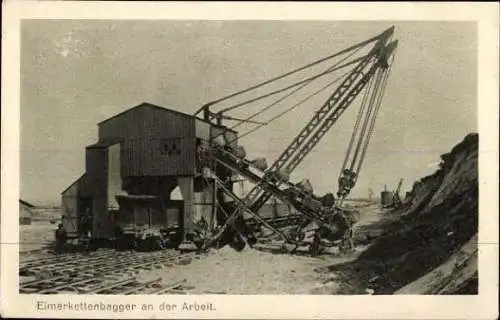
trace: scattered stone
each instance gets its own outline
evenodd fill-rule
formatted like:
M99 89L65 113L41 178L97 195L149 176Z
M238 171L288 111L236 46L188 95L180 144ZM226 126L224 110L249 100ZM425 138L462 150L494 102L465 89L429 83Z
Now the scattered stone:
M322 294L333 294L337 293L339 289L339 285L337 283L331 282L327 282L329 283L322 284L311 289L310 292L312 294L317 294L315 295Z
M183 257L178 260L177 264L182 265L187 265L191 263L192 262L192 258L190 257Z

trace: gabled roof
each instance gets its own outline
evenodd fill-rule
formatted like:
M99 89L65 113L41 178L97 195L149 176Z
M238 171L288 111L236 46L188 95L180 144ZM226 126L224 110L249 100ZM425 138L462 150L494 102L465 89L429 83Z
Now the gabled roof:
M60 193L63 194L67 191L73 186L77 183L82 179L83 179L86 174L87 173L83 173L81 176L72 183L64 190Z
M174 110L169 109L152 104L145 102L143 102L143 103L119 113L103 121L98 123L98 125L100 125L118 117L131 111L134 110L141 108L151 108L167 112L174 113L187 118L193 118L194 116L187 114Z
M229 131L235 132L236 133L237 132L233 130L224 126L218 125L197 117L193 115L188 114L175 110L165 108L160 106L145 102L143 102L143 103L121 112L105 120L98 123L98 125L104 124L105 123L122 115L134 110L141 108L152 108L158 110L160 110L166 112L173 113L186 118L194 119L208 123L216 127L223 128L224 128Z
M109 147L113 145L117 144L120 142L112 141L105 141L103 142L98 142L88 146L85 147L88 148L100 148Z
M19 199L19 202L24 205L30 208L34 208L35 206L32 204L21 199Z

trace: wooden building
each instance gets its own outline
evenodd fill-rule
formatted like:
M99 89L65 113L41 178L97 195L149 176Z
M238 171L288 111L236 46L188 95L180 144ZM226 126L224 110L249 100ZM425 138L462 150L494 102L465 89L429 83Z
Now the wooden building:
M66 219L64 223L72 232L78 228L78 218L83 212L90 213L92 217L92 238L112 238L116 225L121 223L133 228L138 228L150 221L181 224L186 231L190 231L196 219L211 213L215 197L210 194L213 190L202 176L202 171L197 154L198 147L207 141L222 136L230 145L237 146L237 133L222 126L218 126L192 116L150 104L143 103L106 120L98 124L98 141L86 148L86 163L85 174L72 184L62 195ZM178 187L182 196L182 202L172 200L170 196L173 190ZM138 212L151 212L153 219L136 218Z
M66 231L69 237L78 237L78 223L81 216L84 212L89 212L92 207L92 199L88 190L89 188L86 183L86 174L83 174L74 182L61 193L61 206L63 213L61 221L62 221L63 227Z

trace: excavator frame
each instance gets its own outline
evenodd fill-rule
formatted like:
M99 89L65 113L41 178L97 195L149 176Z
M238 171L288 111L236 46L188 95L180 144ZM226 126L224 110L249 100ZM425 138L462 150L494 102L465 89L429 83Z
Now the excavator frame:
M215 175L211 176L221 190L236 203L236 210L227 214L227 219L218 232L205 242L205 247L211 245L227 228L231 228L243 239L247 238L233 224L245 212L283 238L286 242L298 245L297 237L291 238L272 226L259 216L257 212L272 196L293 207L304 217L296 231L300 234L305 226L314 221L318 226L312 246L312 252L318 252L318 242L323 238L328 238L338 227L333 220L347 220L341 205L354 186L358 178L379 109L392 62L398 41L389 41L393 34L395 27L391 27L377 36L334 54L332 57L352 52L373 43L373 48L364 56L344 65L356 65L310 120L269 168L265 171L255 167L251 161L238 156L227 146L222 146L210 141L210 156L214 164L222 166L256 184L242 200L222 181ZM327 208L321 205L314 194L298 188L296 184L290 182L286 177L295 170L363 91L365 93L339 179L338 198L333 207ZM207 104L200 109L195 115L203 111L203 118L221 125L223 119L236 120L245 120L225 114L236 107L230 107L215 113L210 109L218 103L240 94L267 84L279 78L277 77L255 86ZM345 222L343 237L343 243L352 241L352 226ZM291 71L284 76L303 70L308 65Z

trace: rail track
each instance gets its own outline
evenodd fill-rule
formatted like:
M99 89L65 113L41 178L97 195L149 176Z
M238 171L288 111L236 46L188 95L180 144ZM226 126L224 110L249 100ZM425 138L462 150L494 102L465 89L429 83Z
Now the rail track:
M171 250L152 252L118 252L110 250L104 250L85 254L64 254L57 256L48 256L20 262L19 275L32 278L27 280L21 280L19 291L22 294L36 293L41 294L76 293L83 294L160 294L171 290L178 289L183 284L179 281L165 285L160 278L144 282L139 281L136 276L139 272L170 267L176 264L187 263L194 257L195 253L181 253Z
M167 284L160 278L141 282L136 276L139 272L170 267L176 264L184 263L193 257L195 253L182 253L172 250L165 250L152 252L118 251L111 249L100 249L96 251L57 254L51 253L49 248L44 248L20 253L19 275L21 280L19 290L20 294L50 294L69 293L92 294L143 294L182 293L184 280ZM298 223L300 218L297 214L283 217L272 217L264 219L277 227L281 227ZM250 226L258 226L258 222L251 219L248 221Z

